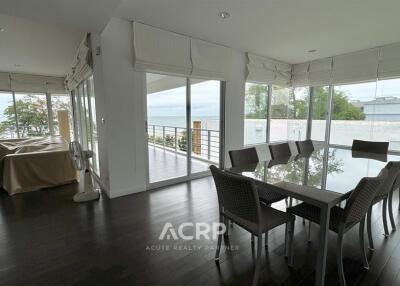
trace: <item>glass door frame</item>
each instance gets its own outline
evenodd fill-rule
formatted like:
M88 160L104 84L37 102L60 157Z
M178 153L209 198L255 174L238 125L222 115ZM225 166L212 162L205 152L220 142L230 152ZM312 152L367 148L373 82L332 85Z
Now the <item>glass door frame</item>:
M200 171L202 172L191 173L192 163L192 129L191 122L192 118L191 113L191 82L194 78L186 77L186 115L187 145L186 160L187 164L186 171L186 175L155 182L150 182L149 157L148 151L149 137L146 138L146 160L147 164L146 173L146 182L147 190L150 190L189 181L200 178L206 177L210 175L210 170ZM219 134L220 138L219 147L219 167L223 168L225 164L225 131L224 133L225 125L225 100L226 82L219 80L220 85L219 96L219 101L220 105L219 112ZM145 120L146 136L148 133L147 97L147 90L144 95L145 99ZM216 80L214 79L204 79L205 81L210 80Z

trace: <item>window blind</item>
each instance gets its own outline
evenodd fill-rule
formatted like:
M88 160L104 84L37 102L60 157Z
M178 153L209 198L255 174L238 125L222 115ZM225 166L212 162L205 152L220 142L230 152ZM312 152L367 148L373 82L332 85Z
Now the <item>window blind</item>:
M90 34L86 34L80 44L75 55L71 68L71 70L66 77L65 82L66 87L70 91L74 89L93 72L93 64L92 55L90 47Z
M36 75L13 73L8 73L2 72L0 75L0 90L5 91L21 92L44 93L57 93L62 94L66 92L64 81L64 77L56 77Z
M247 81L270 84L286 85L290 85L291 73L291 65L271 59L247 53L248 64L247 65L247 75L246 77Z
M332 84L344 84L360 82L364 82L374 80L377 78L378 60L379 48L375 48L352 53L351 53L333 57Z
M395 43L397 44L388 45L381 48L380 53L378 73L378 79L388 79L398 77L400 77L400 43Z
M6 73L0 72L0 91L10 91L11 89L11 84L10 77L9 73Z
M193 67L192 70L191 75L195 77L218 79L221 80L227 80L229 72L231 68L232 54L232 50L229 48L204 41L196 39L191 39L191 59Z
M133 22L134 67L137 71L154 72L178 75L190 75L192 67L190 52L190 38L171 32L163 30L136 22Z

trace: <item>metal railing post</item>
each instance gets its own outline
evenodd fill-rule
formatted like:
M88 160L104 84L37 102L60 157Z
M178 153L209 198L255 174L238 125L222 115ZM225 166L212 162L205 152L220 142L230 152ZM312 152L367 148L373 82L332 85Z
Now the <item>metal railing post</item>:
M165 144L166 146L165 141L165 126L163 126L163 147L165 150Z
M153 125L153 145L155 148L155 140L156 142L155 133L155 125Z
M211 130L207 130L207 138L208 144L207 142L208 146L208 153L207 151L208 157L209 162L211 158Z
M177 151L177 145L178 141L177 136L177 127L174 128L175 138L175 151Z

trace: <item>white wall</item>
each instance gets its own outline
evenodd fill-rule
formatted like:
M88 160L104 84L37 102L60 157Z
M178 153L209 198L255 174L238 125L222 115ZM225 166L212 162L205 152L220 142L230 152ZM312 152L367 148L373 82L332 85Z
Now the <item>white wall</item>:
M101 51L103 86L103 94L96 99L98 107L97 115L99 119L104 118L105 123L99 132L99 139L104 144L100 160L107 160L101 164L106 176L105 180L109 189L108 194L111 198L145 190L146 184L145 150L146 150L143 94L145 94L145 77L144 73L138 73L133 70L132 39L132 27L130 23L113 17L101 34Z
M231 71L228 79L226 82L225 107L225 165L230 167L230 161L228 151L243 148L244 140L244 104L245 82L245 78L246 58L245 53L233 50Z
M135 193L146 189L147 168L147 145L145 127L145 110L146 88L145 73L135 71L133 67L132 40L132 26L130 22L116 18L112 18L101 35L101 68L95 69L95 82L102 80L103 86L94 86L102 91L96 89L96 101L100 146L100 161L102 181L107 186L109 197L113 198L119 196ZM233 51L232 66L226 85L225 106L225 162L229 167L230 163L228 150L243 148L244 136L244 98L246 57L244 52ZM101 124L101 118L105 118L105 124Z

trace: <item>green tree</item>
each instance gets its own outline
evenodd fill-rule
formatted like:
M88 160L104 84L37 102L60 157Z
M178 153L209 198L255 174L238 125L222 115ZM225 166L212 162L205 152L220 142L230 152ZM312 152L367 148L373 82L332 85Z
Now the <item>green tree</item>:
M246 108L246 118L251 119L266 118L268 87L267 85L257 84L251 84L247 90L245 94Z
M278 118L307 119L308 110L308 96L306 95L301 98L296 98L295 93L290 89L282 87L274 87L273 95L271 105L271 118ZM249 119L266 118L267 108L267 94L268 86L266 85L254 84L249 87L245 94L246 106L246 118ZM365 115L361 109L353 105L346 94L341 91L335 91L333 95L333 105L332 120L365 120ZM327 102L329 94L329 89L326 87L315 87L314 90L313 113L313 119L322 120L326 118L326 114Z
M365 120L365 115L361 109L353 105L345 93L341 91L335 91L333 95L333 101L332 120ZM314 89L313 115L313 119L322 120L326 118L326 111L327 103L329 92L328 88L318 87Z
M48 123L47 103L45 98L40 98L32 95L28 95L21 99L17 100L15 103L17 113L19 133L21 137L38 136L44 136L49 134ZM5 119L0 125L0 130L3 131L8 129L15 125L15 110L13 105L9 105L3 112Z

